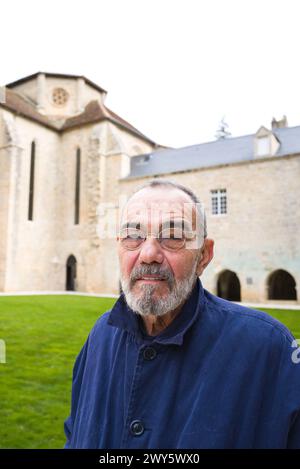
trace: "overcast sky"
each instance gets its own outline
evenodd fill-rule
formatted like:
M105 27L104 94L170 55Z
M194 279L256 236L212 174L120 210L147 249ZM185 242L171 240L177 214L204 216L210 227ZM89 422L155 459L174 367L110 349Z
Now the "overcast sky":
M224 115L232 136L254 133L261 124L270 127L271 117L281 118L283 114L287 115L289 125L300 125L300 0L250 0L75 0L25 0L0 0L0 84L2 85L39 71L84 75L109 91L105 104L158 143L177 147L213 140L219 122Z

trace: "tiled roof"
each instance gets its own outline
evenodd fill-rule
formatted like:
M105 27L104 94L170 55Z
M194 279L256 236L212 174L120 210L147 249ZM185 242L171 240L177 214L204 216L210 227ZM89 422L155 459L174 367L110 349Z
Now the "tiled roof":
M177 149L169 149L158 151L145 155L139 155L131 158L131 170L128 178L134 178L166 174L221 165L231 164L246 161L250 161L254 159L254 142L255 134L232 138L227 138L205 143L185 147ZM300 126L295 127L277 128L272 130L281 144L275 156L281 156L295 154L300 154Z
M39 113L36 108L34 104L29 101L28 99L13 91L7 88L5 90L5 103L0 103L0 108L2 107L9 110L18 115L28 118L37 122L52 129L57 130L57 127L45 116Z
M155 145L155 143L143 134L133 126L115 113L108 108L102 104L95 100L90 102L85 108L84 112L78 115L68 118L62 126L61 130L64 130L88 124L102 121L103 120L108 120L124 128L146 140L150 142Z
M83 112L75 116L68 118L63 121L60 119L56 121L38 112L36 105L27 98L9 88L6 88L6 99L5 103L0 103L0 108L2 107L11 111L16 114L37 122L53 130L61 132L67 130L75 128L80 126L99 122L104 120L108 120L147 141L154 145L157 145L133 126L102 104L95 100L88 103Z

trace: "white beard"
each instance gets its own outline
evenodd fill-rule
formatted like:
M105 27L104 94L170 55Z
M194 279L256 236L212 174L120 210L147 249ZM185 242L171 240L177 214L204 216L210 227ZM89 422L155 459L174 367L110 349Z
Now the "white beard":
M128 305L134 312L143 316L151 315L158 316L162 316L171 311L173 311L181 304L185 301L191 292L197 278L196 271L199 258L198 255L189 277L176 284L174 279L168 283L172 285L170 288L170 292L166 297L153 299L156 286L146 284L142 285L142 291L139 296L132 292L131 284L131 280L125 280L121 273L121 285ZM153 273L154 274L158 273L156 267L155 272L146 272L149 274ZM149 271L150 266L147 266Z

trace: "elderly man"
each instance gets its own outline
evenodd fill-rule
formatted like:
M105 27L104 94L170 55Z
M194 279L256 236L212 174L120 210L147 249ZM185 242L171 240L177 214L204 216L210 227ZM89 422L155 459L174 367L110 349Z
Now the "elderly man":
M197 198L189 189L171 182L154 180L132 195L123 213L118 240L121 281L123 292L112 309L101 316L96 323L74 365L71 416L65 421L66 448L300 448L300 364L295 359L295 340L287 328L266 314L221 299L204 290L199 277L213 257L213 240L206 238L206 223Z

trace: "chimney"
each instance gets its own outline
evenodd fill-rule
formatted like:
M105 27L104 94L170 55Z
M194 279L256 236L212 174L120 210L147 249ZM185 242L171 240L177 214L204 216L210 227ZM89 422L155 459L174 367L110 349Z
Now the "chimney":
M283 128L288 127L288 124L286 115L284 115L281 120L277 120L273 117L271 124L272 125L272 129Z

